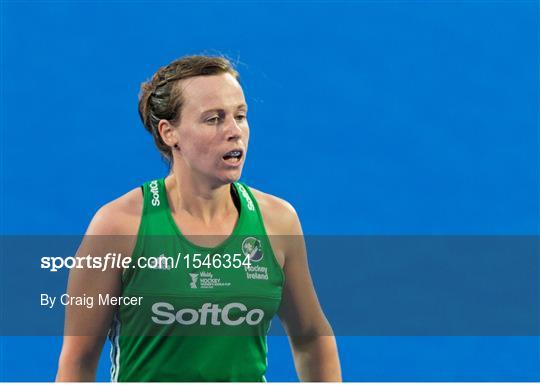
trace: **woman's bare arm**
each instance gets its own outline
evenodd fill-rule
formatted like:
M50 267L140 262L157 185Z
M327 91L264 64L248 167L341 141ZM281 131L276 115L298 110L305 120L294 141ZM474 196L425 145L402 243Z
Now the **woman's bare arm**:
M286 244L284 269L286 282L284 287L282 303L279 313L280 318L288 334L298 376L301 381L322 381L341 382L341 372L336 342L332 329L325 316L319 303L308 268L306 248L300 223L296 214L293 210L290 215L290 227Z
M71 269L68 282L67 293L72 297L81 296L94 297L92 309L85 306L66 305L65 313L64 339L58 366L56 381L95 381L95 377L98 361L114 315L117 307L100 305L98 301L99 294L109 294L116 297L121 295L121 279L122 269L108 267L104 269L93 268ZM130 256L136 241L136 230L138 226L136 211L141 210L142 202L137 210L136 194L141 192L131 192L101 208L95 215L90 224L76 255L82 257L91 256L102 257L109 253L115 253L123 257ZM125 207L131 202L131 207Z

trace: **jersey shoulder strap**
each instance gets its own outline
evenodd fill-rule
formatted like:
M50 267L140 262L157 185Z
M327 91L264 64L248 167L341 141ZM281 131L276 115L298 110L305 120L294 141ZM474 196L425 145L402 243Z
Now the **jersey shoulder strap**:
M169 207L166 195L164 180L164 178L160 178L144 183L142 187L143 193L143 208L139 235L172 235L174 232L169 219Z
M241 204L241 215L242 221L239 225L241 233L247 235L267 235L262 216L258 203L251 190L245 183L235 181L234 186L238 193Z

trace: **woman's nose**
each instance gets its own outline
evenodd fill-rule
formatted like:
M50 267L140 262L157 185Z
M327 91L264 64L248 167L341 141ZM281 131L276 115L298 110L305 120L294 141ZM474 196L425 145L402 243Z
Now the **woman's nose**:
M239 124L234 117L230 117L226 122L225 130L227 137L228 140L235 139L241 137L242 133L242 129Z

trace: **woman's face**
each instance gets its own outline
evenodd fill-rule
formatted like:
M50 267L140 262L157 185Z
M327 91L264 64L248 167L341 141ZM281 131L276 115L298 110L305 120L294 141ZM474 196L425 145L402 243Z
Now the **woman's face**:
M247 150L249 135L249 128L246 116L247 112L247 107L242 88L236 79L230 73L217 75L193 77L180 82L181 91L184 102L180 116L180 120L175 129L180 150L180 162L184 162L194 172L207 177L219 184L232 183L240 178Z

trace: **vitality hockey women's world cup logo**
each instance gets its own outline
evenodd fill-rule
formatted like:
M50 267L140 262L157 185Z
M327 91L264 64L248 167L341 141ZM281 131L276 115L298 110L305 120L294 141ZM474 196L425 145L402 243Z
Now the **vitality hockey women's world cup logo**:
M191 273L190 272L191 280L190 287L196 289L197 287L197 281L199 274Z
M261 241L253 237L248 237L243 241L242 246L242 250L245 256L249 258L250 261L257 262L263 259L263 253Z

